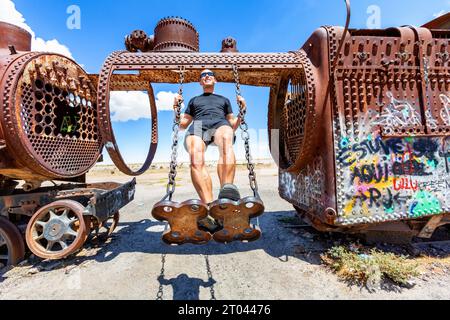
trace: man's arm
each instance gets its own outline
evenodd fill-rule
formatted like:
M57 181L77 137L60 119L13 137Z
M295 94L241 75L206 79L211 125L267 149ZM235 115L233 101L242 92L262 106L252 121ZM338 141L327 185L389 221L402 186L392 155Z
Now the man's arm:
M231 113L226 116L227 119L230 123L234 131L236 131L238 128L241 122L241 120L240 116L236 117L235 117L233 113ZM237 102L239 103L237 104L242 106L243 110L246 110L246 103L245 99L241 96L237 96Z
M235 116L233 113L226 115L226 118L229 122L235 132L237 130L240 124L240 118Z
M187 114L181 114L180 125L180 130L184 130L192 123L193 119L193 117Z

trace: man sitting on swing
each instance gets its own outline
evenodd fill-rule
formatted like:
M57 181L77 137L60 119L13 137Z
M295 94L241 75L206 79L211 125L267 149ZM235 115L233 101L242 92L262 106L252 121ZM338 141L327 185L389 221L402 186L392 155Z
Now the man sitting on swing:
M186 135L185 146L190 156L191 166L191 177L195 188L201 200L206 204L210 204L213 200L212 181L205 164L205 152L208 146L213 143L219 148L219 159L217 171L221 186L218 199L230 199L237 202L241 197L238 189L233 183L235 178L236 162L233 146L235 138L234 133L240 125L240 117L235 117L229 99L214 93L215 85L217 81L213 72L207 69L201 72L199 84L203 87L203 94L190 100L184 112L181 116L180 125L181 130L188 128ZM183 101L182 95L177 95L174 100L174 108L178 107L178 103ZM245 111L246 106L245 99L238 95L237 100Z

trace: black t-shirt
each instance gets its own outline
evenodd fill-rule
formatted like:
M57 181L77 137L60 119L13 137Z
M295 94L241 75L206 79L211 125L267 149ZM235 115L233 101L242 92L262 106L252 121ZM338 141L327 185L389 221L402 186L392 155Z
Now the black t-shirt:
M190 115L196 120L215 120L226 119L226 115L233 113L232 107L230 101L226 98L222 96L211 93L205 93L201 95L196 97L195 97L190 100L186 109L184 113Z

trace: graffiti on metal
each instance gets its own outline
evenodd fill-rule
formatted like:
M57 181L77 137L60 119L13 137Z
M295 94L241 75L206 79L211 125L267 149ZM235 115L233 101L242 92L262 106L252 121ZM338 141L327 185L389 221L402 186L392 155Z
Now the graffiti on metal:
M443 121L447 126L450 126L450 99L447 95L443 94L442 94L439 96L442 103L442 108L440 114Z
M370 136L362 141L353 141L346 138L342 140L337 155L337 160L342 169L344 200L342 204L342 220L354 217L392 214L394 218L402 217L413 218L441 213L450 210L450 173L449 169L450 155L448 148L450 137L391 138L385 139L379 136Z
M300 204L319 210L323 208L323 203L322 199L324 187L324 171L322 158L318 157L312 164L307 166L304 170L301 170L299 174L295 174L285 171L280 172L280 193L284 194L289 198L297 199Z
M420 126L422 123L421 117L419 113L412 105L409 101L405 100L401 100L395 99L393 93L388 91L386 95L389 99L390 103L383 108L381 113L378 118L374 123L376 125L380 125L385 126L392 129L392 130L396 127L404 128L410 126Z

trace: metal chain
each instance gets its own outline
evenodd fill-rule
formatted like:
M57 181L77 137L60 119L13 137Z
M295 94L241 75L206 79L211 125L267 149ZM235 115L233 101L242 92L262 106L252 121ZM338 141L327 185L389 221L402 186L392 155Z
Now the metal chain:
M207 268L208 281L213 280L213 278L212 273L210 268L209 259L208 255L205 255L206 266ZM214 284L212 283L210 288L211 300L216 300L214 286Z
M180 124L181 116L181 108L182 102L180 99L177 106L174 111L175 112L173 125L172 130L173 132L171 160L170 167L170 171L168 176L169 180L167 186L165 199L168 198L170 202L175 191L176 182L175 181L177 174L177 167L178 145L178 136ZM180 74L179 81L179 89L178 94L181 95L183 94L183 88L185 67L180 65L179 70Z
M252 160L250 149L250 136L248 132L248 125L245 120L246 110L238 100L239 109L239 113L241 134L242 139L244 140L245 154L247 162L247 166L249 173L249 178L250 186L254 194L254 196L259 198L258 192L258 188L256 179L256 175L254 171L255 166ZM233 64L233 70L234 78L236 86L236 95L241 97L240 81L237 64Z
M165 268L165 262L166 254L162 254L161 256L162 268L161 266L160 278L164 278ZM158 291L156 300L163 300L163 285L160 281L159 289Z

